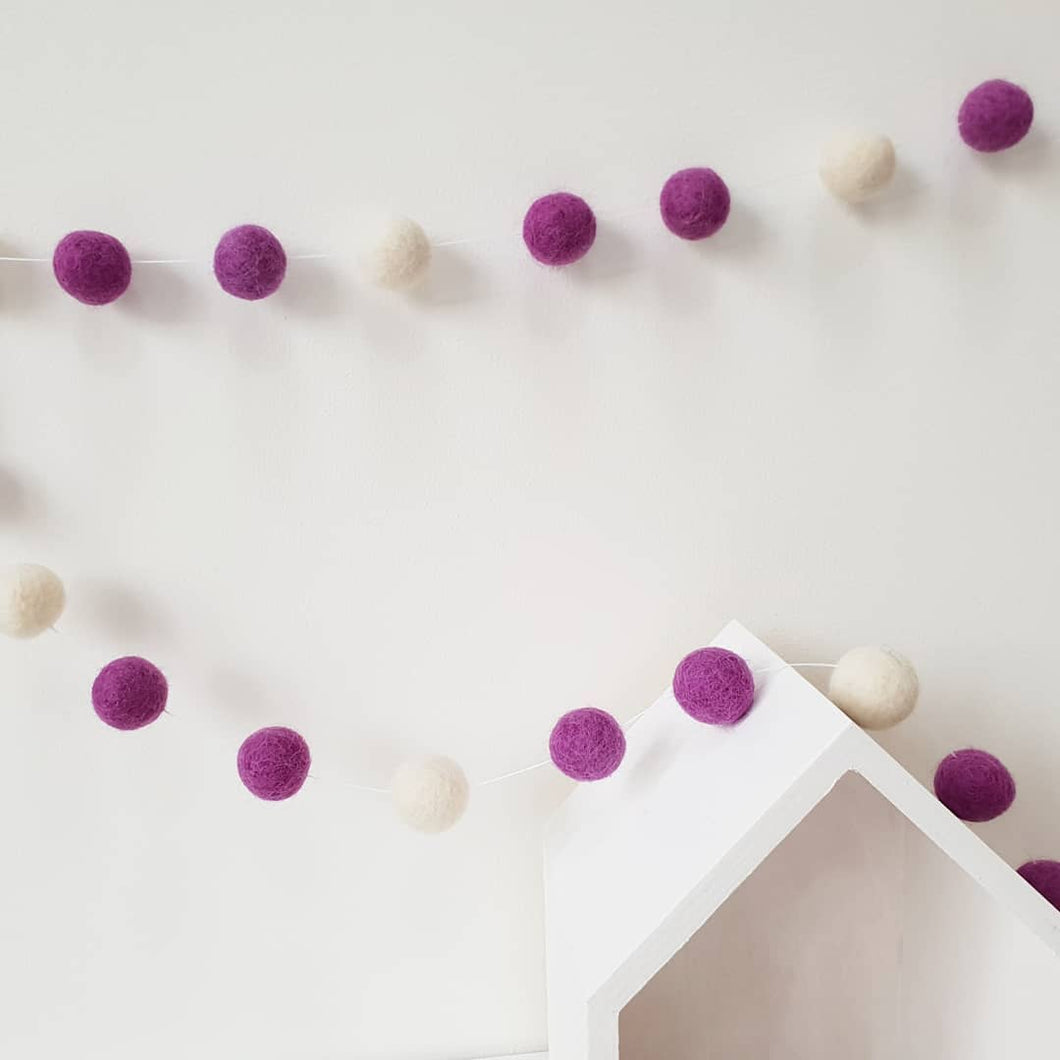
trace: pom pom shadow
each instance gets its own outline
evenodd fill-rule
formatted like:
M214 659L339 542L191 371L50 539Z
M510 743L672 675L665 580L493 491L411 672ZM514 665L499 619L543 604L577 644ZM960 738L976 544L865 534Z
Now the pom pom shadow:
M625 232L608 224L598 223L595 243L583 259L561 269L571 276L573 282L585 285L604 283L627 275L635 271L640 263L636 244Z
M6 316L31 314L43 303L55 296L65 297L56 283L50 262L13 262L0 262L0 307ZM0 243L0 256L11 257L23 257L27 253L20 248Z
M489 294L486 274L475 268L470 258L458 246L444 246L433 248L431 262L422 281L408 290L408 297L416 303L425 307L464 303Z
M320 259L295 259L290 259L284 281L270 300L286 311L303 318L333 318L349 313L352 302L352 284L343 282L330 262Z
M43 521L44 508L41 499L27 483L24 479L17 476L8 468L0 466L0 522L16 525L33 525Z
M911 218L918 213L924 201L928 186L916 171L902 162L896 170L892 182L873 196L860 203L843 204L850 214L868 227L878 224L889 224L901 219Z
M721 265L730 261L738 261L755 257L769 244L768 230L754 210L741 203L735 203L731 209L726 223L715 235L691 244L696 253Z
M266 719L282 716L283 708L282 697L270 683L263 682L234 667L218 667L208 675L208 684L211 694L211 709L231 720L241 727L264 725Z
M996 152L973 152L975 160L982 168L1006 179L1036 177L1052 169L1055 150L1052 139L1037 122L1022 140L1011 148Z
M127 585L111 579L94 578L78 582L74 591L78 602L78 614L85 617L86 624L104 639L135 644L157 643L170 635L171 629L158 602L149 600L142 589L134 590Z
M128 289L114 304L119 311L156 323L171 324L186 321L192 311L193 299L193 284L191 279L195 266L180 264L134 264L132 278Z

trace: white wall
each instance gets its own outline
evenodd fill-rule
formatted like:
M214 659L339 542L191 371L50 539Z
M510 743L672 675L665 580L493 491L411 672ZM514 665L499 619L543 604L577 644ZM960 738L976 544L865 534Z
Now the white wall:
M477 793L467 820L452 836L426 841L395 826L385 805L342 782L381 784L406 752L451 752L478 778L537 760L554 715L587 699L629 716L665 685L675 660L735 615L788 656L830 658L859 641L889 641L917 660L924 686L922 710L884 743L923 780L954 745L981 744L1007 760L1021 788L1014 810L981 833L1011 861L1060 854L1060 725L1051 670L1060 569L1056 546L1058 162L1054 141L1060 73L1046 44L1060 28L1056 4L901 0L875 10L847 3L492 3L217 2L7 2L0 44L4 155L2 253L42 256L73 227L113 230L137 257L208 257L219 232L246 219L270 225L293 252L351 253L355 212L373 202L417 216L436 239L484 238L439 252L433 283L413 301L378 298L355 285L350 260L298 264L270 304L238 304L218 291L205 266L141 267L121 304L92 312L60 294L44 266L0 265L0 544L4 556L50 563L67 578L72 603L58 635L0 647L8 754L0 782L8 856L0 888L0 1054L39 1060L75 1052L80 1059L443 1057L544 1046L539 825L566 789L544 772ZM824 198L813 171L819 143L850 123L891 133L904 166L893 195L855 215ZM560 185L582 192L601 212L599 244L583 265L558 276L531 265L516 235L527 202ZM86 704L93 673L114 654L146 653L170 674L173 716L136 735L104 730ZM288 805L256 804L234 778L234 748L249 729L280 721L302 728L314 748L316 781ZM1008 157L976 158L956 140L953 114L965 89L998 74L1025 82L1039 107L1035 133ZM733 188L732 221L707 247L680 244L661 229L651 202L669 171L713 164Z

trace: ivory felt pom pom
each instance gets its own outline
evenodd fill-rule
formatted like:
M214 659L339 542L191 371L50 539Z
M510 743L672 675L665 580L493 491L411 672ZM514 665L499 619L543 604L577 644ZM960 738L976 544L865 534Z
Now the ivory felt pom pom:
M567 712L557 721L550 735L549 746L550 757L558 769L572 779L579 781L594 781L606 778L617 770L625 755L626 741L622 728L615 718L605 711L592 707L584 707Z
M886 729L905 719L915 708L919 691L917 673L906 659L892 649L876 646L862 646L850 650L841 657L830 679L829 698L856 723L866 729Z
M734 652L718 647L707 647L691 652L677 665L673 680L673 693L678 703L685 712L698 721L718 725L732 725L742 719L752 706L755 692L753 676L745 660Z
M34 637L53 626L62 613L65 603L65 594L63 584L56 574L46 567L28 563L11 566L0 572L0 632L16 638Z
M458 822L466 810L469 799L469 786L465 775L458 763L444 756L431 756L404 763L396 771L391 782L391 799L397 814L408 826L425 833L439 833L449 829Z
M273 294L280 286L285 276L287 261L285 251L277 238L268 230L258 225L246 224L231 229L222 236L215 250L213 267L215 276L223 290L236 297L246 300L258 300Z
M113 660L102 669L94 681L91 694L93 707L98 717L111 727L121 730L135 730L155 721L165 709L168 696L168 684L161 670L145 659L134 655Z
M262 728L248 736L240 746L237 756L237 768L240 779L252 794L265 801L280 801L291 797L301 789L307 777L311 762L309 747L303 737L292 729L280 726Z
M397 290L411 287L422 278L431 261L431 245L422 227L416 222L407 218L391 218L381 223L376 231L368 241L363 266L366 277L372 284L388 289Z
M887 136L871 134L851 136L835 142L825 150L820 166L820 176L827 189L838 198L849 203L860 203L891 183L896 167L895 149Z
M69 233L60 240L53 254L53 269L56 279L63 290L82 303L95 306L111 303L123 294L131 282L132 268L130 257L124 245L113 236L98 231L80 230Z

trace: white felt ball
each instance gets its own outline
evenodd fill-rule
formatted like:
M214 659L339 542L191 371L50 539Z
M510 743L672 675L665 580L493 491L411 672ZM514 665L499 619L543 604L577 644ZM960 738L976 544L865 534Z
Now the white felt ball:
M842 656L832 674L829 687L829 695L833 702L856 723L866 729L886 729L902 721L911 713L916 705L919 689L918 677L912 665L902 656L889 648L874 646L852 648Z
M443 756L432 756L405 763L397 769L391 783L391 795L396 811L405 823L422 832L437 833L450 829L462 816L469 801L469 785L463 770L455 761Z
M881 135L857 135L835 142L824 151L820 167L821 179L830 192L843 201L856 204L866 199L887 185L893 177L896 163L894 146L890 139Z
M369 242L364 259L364 269L367 279L378 286L390 289L402 289L412 286L422 277L429 264L431 256L431 246L425 232L419 224L409 218L396 218L383 222Z
M0 631L12 637L25 638L33 637L52 627L62 613L65 602L64 586L58 576L48 568L35 564L18 564L0 571Z

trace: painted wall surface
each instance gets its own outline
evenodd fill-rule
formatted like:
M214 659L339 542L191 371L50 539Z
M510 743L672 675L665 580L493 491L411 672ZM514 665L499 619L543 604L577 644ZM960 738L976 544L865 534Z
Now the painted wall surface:
M136 258L189 258L193 264L141 267L120 304L92 311L62 295L44 265L0 264L0 554L50 564L67 578L71 604L57 634L0 647L6 754L0 781L7 860L0 884L0 1055L98 1060L434 1058L545 1048L540 826L568 788L546 770L476 792L466 820L449 836L426 840L397 826L384 800L349 785L381 786L406 754L451 753L478 780L540 760L553 718L588 700L627 718L656 696L679 657L735 615L788 658L832 659L854 643L886 641L916 660L924 686L920 712L881 742L923 781L954 746L983 745L1010 764L1020 789L1012 812L978 831L1009 861L1060 854L1060 722L1051 667L1060 576L1054 467L1060 439L1055 248L1060 238L1060 72L1047 46L1060 30L1056 4L899 0L878 10L842 2L450 3L200 0L176 4L7 0L0 43L4 152L0 254L46 257L63 232L88 226L119 234ZM367 204L412 214L442 243L429 284L413 298L383 297L356 284L353 233ZM274 300L244 305L220 293L207 267L218 234L244 220L269 225L293 253L337 256L296 263ZM856 212L828 200L814 174L819 145L848 126L890 133L902 164L892 194ZM127 652L148 655L170 675L172 716L135 735L105 730L88 709L88 686L102 663ZM598 245L581 265L559 275L532 265L517 236L529 200L561 186L583 193L600 213ZM999 158L975 156L957 140L953 119L964 90L993 75L1023 81L1037 101L1037 127L1021 147ZM301 728L314 748L314 780L289 804L255 803L235 778L235 747L249 730L278 722ZM734 193L730 224L705 246L680 243L660 227L653 200L669 172L694 163L716 167Z

